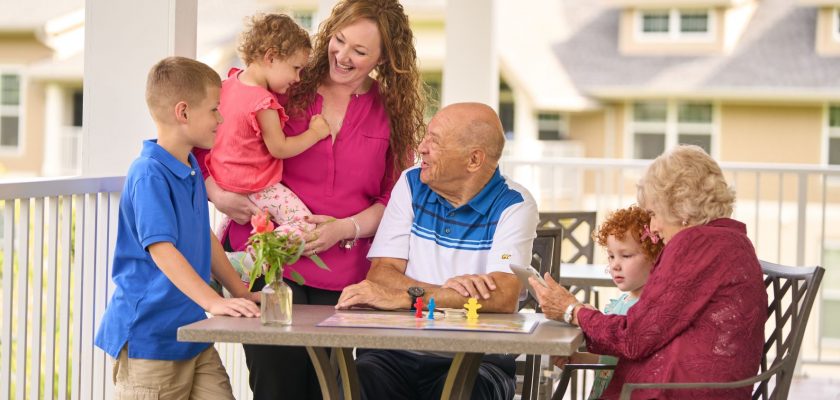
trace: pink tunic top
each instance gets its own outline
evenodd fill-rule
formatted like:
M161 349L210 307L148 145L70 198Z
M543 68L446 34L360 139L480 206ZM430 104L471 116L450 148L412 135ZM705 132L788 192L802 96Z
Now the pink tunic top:
M339 218L355 215L378 202L386 205L398 174L393 174L392 160L389 150L390 129L388 116L378 90L378 85L375 81L369 92L352 96L343 123L334 143L329 138L321 141L297 156L285 159L283 183L299 196L315 215L329 215ZM332 271L321 270L304 256L292 267L304 276L307 286L323 289L339 291L348 285L359 282L364 279L370 267L366 255L370 247L372 238L359 239L357 245L348 250L335 246L318 254ZM323 98L317 94L315 99L302 115L294 115L287 121L284 131L287 136L294 136L306 131L311 115L321 113ZM252 227L231 223L228 233L231 245L236 249L243 249ZM284 276L290 277L288 269Z
M594 310L582 309L578 312L579 323L585 335L589 352L620 357L613 378L603 395L603 399L617 399L624 382L723 382L743 379L756 374L763 349L764 328L768 302L761 269L754 249L747 236L744 224L731 219L717 219L705 225L688 228L675 235L668 243L657 261L639 300L626 316L606 315ZM635 390L632 399L750 399L751 386L740 389L707 391L697 390L664 391L658 390Z
M225 120L219 125L213 147L206 159L206 166L209 173L218 185L225 190L245 194L254 193L279 182L282 178L283 160L273 157L265 144L260 126L256 118L258 112L269 109L277 110L281 125L288 119L282 107L271 92L262 87L247 85L241 82L238 77L241 70L233 67L222 85L219 110Z

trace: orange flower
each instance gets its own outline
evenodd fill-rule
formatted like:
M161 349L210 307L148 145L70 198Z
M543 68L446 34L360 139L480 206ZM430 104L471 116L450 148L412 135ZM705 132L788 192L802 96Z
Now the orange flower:
M253 228L252 233L265 233L270 232L274 230L274 225L270 219L268 212L266 212L252 216L251 221Z

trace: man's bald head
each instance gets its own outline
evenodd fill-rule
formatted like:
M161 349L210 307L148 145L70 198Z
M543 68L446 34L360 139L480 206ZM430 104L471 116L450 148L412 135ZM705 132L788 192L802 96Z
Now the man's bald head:
M436 118L446 119L451 130L452 138L465 150L476 148L483 149L488 159L496 165L501 157L505 142L502 124L496 112L490 107L481 103L457 103L445 107L438 112Z

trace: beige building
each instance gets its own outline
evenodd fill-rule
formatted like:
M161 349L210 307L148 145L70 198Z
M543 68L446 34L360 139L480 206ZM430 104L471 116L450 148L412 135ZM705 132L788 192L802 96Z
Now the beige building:
M824 164L840 164L840 106L840 59L835 49L840 45L838 1L797 1L775 0L753 1L709 1L609 0L601 11L567 40L555 47L558 59L581 92L597 100L602 109L587 113L566 113L569 139L583 141L586 155L590 157L651 158L677 143L696 143L720 160L734 161Z
M510 152L541 150L542 157L573 156L620 158L651 158L676 143L697 143L721 160L829 164L840 163L840 0L535 0L524 3L503 1L495 2L495 48L499 61L498 108L509 137L519 143ZM20 5L4 0L14 12L0 16L0 92L3 96L0 111L0 173L19 175L57 175L78 173L80 150L83 57L79 39L84 33L83 1L37 1ZM239 63L234 45L244 17L258 10L287 12L306 28L314 31L320 18L317 0L227 2L199 1L197 57L222 72ZM446 56L446 1L404 1L415 32L420 63L432 97L439 102L443 96L443 69Z
M78 174L77 168L82 120L82 68L80 55L84 16L82 1L58 1L14 2L3 0L0 5L5 12L0 15L0 174L19 176Z

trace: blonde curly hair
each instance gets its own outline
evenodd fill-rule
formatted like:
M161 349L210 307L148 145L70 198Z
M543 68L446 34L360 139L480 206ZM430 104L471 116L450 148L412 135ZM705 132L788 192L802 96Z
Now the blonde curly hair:
M397 0L344 0L337 3L330 16L323 22L314 38L315 43L310 62L302 73L300 82L290 89L289 109L293 113L302 111L313 101L317 88L329 74L329 62L328 47L330 38L343 28L361 19L367 19L375 23L381 36L383 62L374 68L375 75L389 118L391 132L389 158L393 160L394 175L398 176L401 171L411 166L414 162L413 153L426 129L424 118L424 109L426 105L425 93L422 89L422 79L418 68L413 34L402 5Z
M665 214L659 216L670 222L685 225L697 225L704 224L714 219L732 216L735 199L735 192L727 183L719 166L702 148L694 145L680 145L656 158L649 167L637 186L637 199L639 204L646 208L653 209Z
M282 60L290 57L300 50L311 50L312 46L308 33L289 16L282 14L256 14L249 19L246 30L241 34L238 52L244 63L248 65L262 58L267 52L272 51Z

